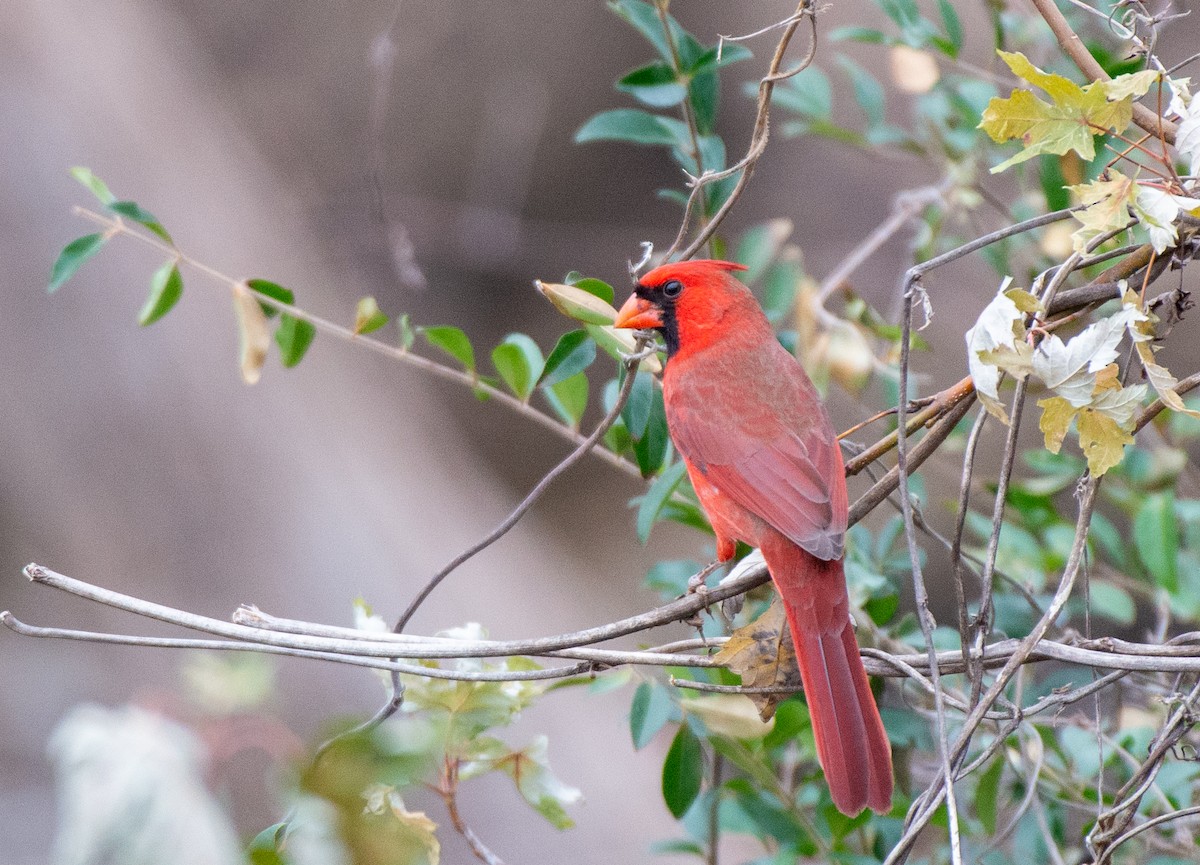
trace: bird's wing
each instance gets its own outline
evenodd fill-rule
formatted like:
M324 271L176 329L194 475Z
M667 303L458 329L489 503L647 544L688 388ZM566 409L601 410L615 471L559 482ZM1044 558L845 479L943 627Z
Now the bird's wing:
M847 498L842 461L835 438L822 411L812 402L812 414L779 413L779 404L767 404L765 410L746 414L721 414L708 407L698 411L677 405L668 408L671 431L677 447L717 490L765 521L815 557L826 560L842 557L847 523Z

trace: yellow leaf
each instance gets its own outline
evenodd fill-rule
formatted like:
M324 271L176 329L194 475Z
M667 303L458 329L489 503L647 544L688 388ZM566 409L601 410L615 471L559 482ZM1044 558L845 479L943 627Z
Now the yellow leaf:
M1109 170L1108 179L1067 187L1075 195L1080 204L1087 205L1086 209L1075 211L1072 216L1082 225L1072 235L1074 249L1078 252L1084 252L1089 242L1099 235L1124 227L1129 221L1128 208L1137 189L1133 180L1114 170Z
M1098 394L1108 390L1120 390L1122 386L1119 377L1120 371L1117 363L1111 363L1096 372L1095 383L1093 389L1093 394Z
M1104 88L1109 99L1116 100L1127 98L1138 98L1145 94L1153 85L1162 79L1162 75L1158 70L1148 69L1137 72L1120 75L1104 83Z
M1046 449L1055 454L1059 453L1062 443L1075 416L1077 411L1067 400L1060 397L1051 397L1037 401L1038 406L1044 410L1039 423L1039 427L1043 433Z
M1142 363L1147 379L1163 403L1173 410L1194 417L1200 418L1200 411L1189 409L1174 388L1179 382L1167 368L1158 364L1151 345L1150 341L1138 341L1135 345Z
M1132 95L1122 95L1110 101L1109 81L1097 82L1082 87L1061 76L1041 71L1019 53L998 52L1014 73L1047 92L1053 100L1049 104L1027 90L1014 90L1009 98L992 98L979 124L997 143L1019 138L1025 146L1019 153L990 170L995 173L1038 155L1048 153L1061 155L1073 150L1088 162L1095 156L1093 136L1110 130L1121 132L1129 125L1132 115ZM1136 88L1127 83L1116 89L1118 93L1133 92Z
M1087 459L1089 469L1093 476L1100 477L1122 460L1124 445L1133 444L1134 438L1119 426L1116 421L1100 412L1086 408L1079 411L1077 423L1080 446Z
M260 379L270 343L270 337L267 319L258 301L244 283L237 283L232 290L232 297L239 330L241 375L246 384L253 385Z
M778 687L800 691L800 676L794 648L788 629L782 602L776 597L766 612L753 622L736 630L713 659L741 676L743 685L749 687ZM758 708L760 716L764 721L773 717L776 705L786 698L786 694L749 694L748 696Z
M1011 346L1000 346L995 349L979 352L979 357L982 362L996 366L1018 379L1024 379L1032 370L1032 363L1033 349L1027 342L1016 342Z
M1044 307L1041 301L1033 294L1023 289L1015 288L1004 291L1005 296L1011 300L1022 313L1034 313L1043 311Z
M1057 103L1077 101L1083 98L1083 88L1063 76L1051 73L1047 73L1035 66L1021 52L1006 52L1001 50L997 52L1015 75L1047 92Z

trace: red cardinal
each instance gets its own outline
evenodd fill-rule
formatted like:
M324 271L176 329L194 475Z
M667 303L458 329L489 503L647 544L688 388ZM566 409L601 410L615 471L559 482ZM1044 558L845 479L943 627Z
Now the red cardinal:
M731 559L737 539L760 548L784 605L796 649L818 753L836 807L851 816L868 807L881 814L890 811L893 778L889 742L871 692L852 626L842 560L849 511L843 464L835 433L812 383L794 357L781 346L752 292L730 273L746 268L729 262L702 260L663 265L647 273L619 312L615 327L657 330L665 339L669 358L662 385L669 431L716 534L718 559Z

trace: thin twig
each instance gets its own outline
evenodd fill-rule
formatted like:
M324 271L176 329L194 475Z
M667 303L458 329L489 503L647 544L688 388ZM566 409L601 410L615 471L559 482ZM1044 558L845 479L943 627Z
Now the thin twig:
M555 417L534 408L528 403L464 370L444 365L407 349L357 334L351 329L259 292L222 272L188 255L155 235L137 230L118 217L112 218L81 207L75 207L77 214L98 224L114 235L128 236L175 258L181 263L227 286L240 286L253 295L256 300L271 308L311 324L320 331L443 379L467 386L474 392L486 396L577 445L586 440L582 434L558 421ZM611 465L632 476L642 477L636 465L605 447L599 446L592 450Z
M905 286L901 322L902 327L897 424L897 467L905 537L909 554L917 615L928 653L935 704L937 738L947 809L951 860L954 865L962 865L962 854L957 803L954 788L954 777L951 763L945 704L933 635L936 624L931 609L915 534L914 521L908 483L908 436L906 424L913 301L918 288L917 280L910 280Z

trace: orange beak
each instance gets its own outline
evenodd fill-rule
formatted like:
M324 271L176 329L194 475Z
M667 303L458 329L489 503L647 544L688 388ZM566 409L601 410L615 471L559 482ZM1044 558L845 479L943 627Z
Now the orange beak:
M638 329L653 329L663 327L663 322L661 310L648 300L633 294L622 306L613 324L615 328Z

